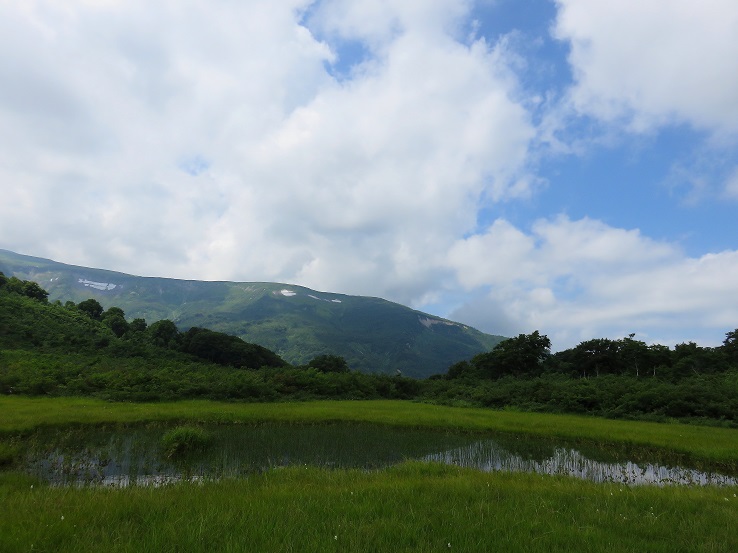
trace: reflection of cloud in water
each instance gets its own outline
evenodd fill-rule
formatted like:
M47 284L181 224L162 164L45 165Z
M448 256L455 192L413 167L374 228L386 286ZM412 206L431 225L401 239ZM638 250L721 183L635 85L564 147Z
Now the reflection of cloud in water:
M492 440L482 440L469 445L451 450L427 455L424 460L433 461L490 471L531 472L540 474L563 475L599 482L611 482L627 484L688 485L714 485L725 486L738 485L738 478L679 467L669 467L651 464L640 465L633 462L605 463L589 459L576 450L563 448L555 448L552 456L542 460L525 459L508 451Z

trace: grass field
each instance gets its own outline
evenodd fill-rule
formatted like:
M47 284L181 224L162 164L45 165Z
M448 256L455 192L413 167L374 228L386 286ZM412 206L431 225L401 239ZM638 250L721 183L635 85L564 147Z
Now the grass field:
M0 520L0 551L110 552L173 551L415 551L594 552L733 552L738 550L738 500L735 489L627 487L528 474L484 473L428 464L407 464L378 472L320 470L309 468L280 469L243 479L202 484L177 484L161 488L79 489L41 487L17 476L0 477L0 499L5 510Z
M308 467L276 469L237 480L122 489L48 487L15 472L0 472L0 551L260 551L486 551L731 552L738 551L738 488L631 487L531 474L487 473L425 463L407 463L382 471L324 470ZM53 425L168 421L253 423L265 420L304 423L346 420L480 432L503 431L625 444L629 447L662 448L708 462L734 467L738 458L738 431L724 429L443 407L405 402L327 402L268 404L227 404L207 402L185 402L166 404L115 404L82 399L35 399L4 397L0 399L0 435L9 444L38 426Z

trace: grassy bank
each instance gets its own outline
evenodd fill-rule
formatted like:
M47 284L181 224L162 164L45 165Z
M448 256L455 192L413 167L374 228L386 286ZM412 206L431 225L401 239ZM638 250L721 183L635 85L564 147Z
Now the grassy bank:
M266 421L278 421L290 423L319 423L339 420L445 429L472 432L510 432L580 441L600 442L636 450L640 448L665 450L692 462L702 462L732 470L738 470L738 430L686 425L612 420L581 416L544 414L469 408L458 408L399 401L324 401L297 403L225 403L206 401L186 401L167 403L114 403L86 398L32 398L0 396L0 436L26 433L42 426L74 424L127 423L151 421L256 423Z
M327 471L309 468L280 469L239 480L199 484L180 484L159 488L105 489L64 489L33 485L29 480L0 472L0 497L5 513L0 519L0 551L110 551L392 551L619 552L642 551L670 553L691 551L730 552L738 550L738 533L734 532L738 509L737 489L626 487L527 474L486 473L434 465L410 463L379 472Z

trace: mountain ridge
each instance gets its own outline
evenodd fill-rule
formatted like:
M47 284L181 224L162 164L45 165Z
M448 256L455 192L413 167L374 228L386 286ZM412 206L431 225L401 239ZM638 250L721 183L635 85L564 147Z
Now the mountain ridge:
M504 338L486 334L466 325L429 314L381 298L324 292L293 284L261 282L204 281L138 276L105 269L82 267L0 249L0 270L7 275L37 282L48 291L50 300L79 302L93 297L106 308L117 306L125 311L127 318L145 318L149 323L164 319L172 320L182 330L197 326L231 334L274 351L292 364L304 364L317 355L333 354L345 357L351 368L364 372L397 373L421 378L445 372L450 365L491 349Z

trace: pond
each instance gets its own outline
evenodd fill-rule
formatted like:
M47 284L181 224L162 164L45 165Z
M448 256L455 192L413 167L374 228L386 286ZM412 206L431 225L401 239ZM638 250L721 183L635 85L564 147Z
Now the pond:
M181 480L198 480L243 476L278 467L307 465L323 467L377 469L386 467L408 460L431 461L473 468L484 471L523 471L543 474L566 475L598 482L614 482L632 485L738 485L738 477L665 464L637 462L597 446L579 446L526 436L457 434L432 430L410 429L367 424L337 423L320 425L287 425L277 424L200 426L211 437L204 451L173 458L167 455L161 439L171 427L157 425L122 427L76 427L39 431L28 438L24 455L24 465L27 472L57 485L158 485Z

